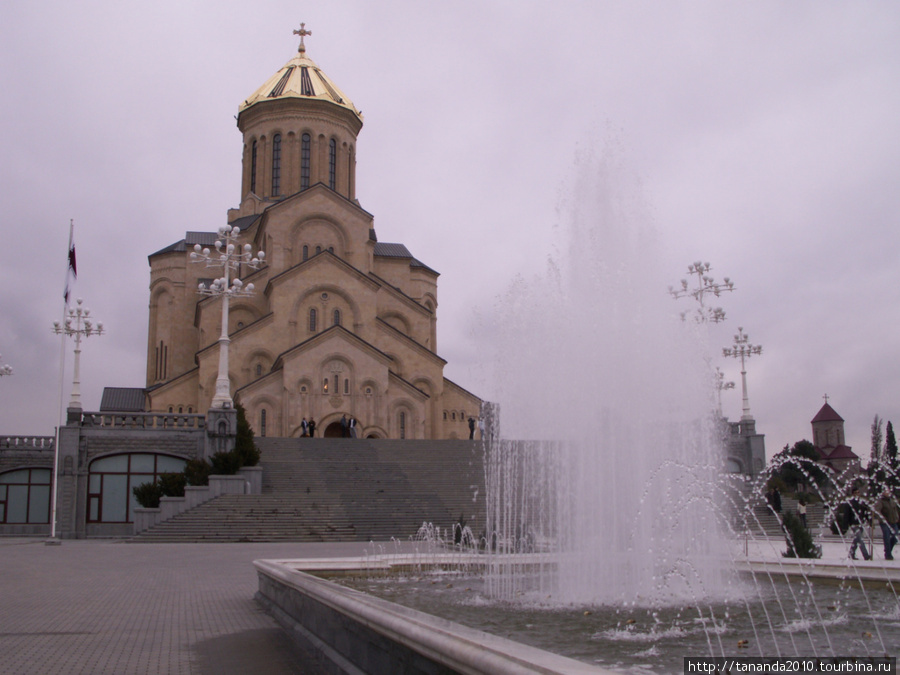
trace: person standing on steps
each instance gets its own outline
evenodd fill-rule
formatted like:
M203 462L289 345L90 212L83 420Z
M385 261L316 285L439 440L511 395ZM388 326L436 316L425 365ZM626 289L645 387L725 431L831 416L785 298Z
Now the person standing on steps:
M309 437L314 437L315 435L316 424L315 420L311 417L309 423Z
M469 433L470 433L469 438L470 440L474 439L475 425L475 420L473 417L469 417L468 421Z
M309 424L305 416L303 418L300 426L301 430L301 437L307 437L309 434Z
M891 490L885 489L881 497L875 505L875 512L883 535L884 553L885 560L893 560L892 551L898 540L898 523L900 523L900 510L890 491Z
M855 487L852 490L852 495L847 504L846 521L848 528L852 533L853 537L850 548L849 557L856 560L856 552L858 546L861 549L864 560L871 560L870 556L864 540L864 525L869 515L869 510L864 501L860 498L859 489Z
M343 414L340 422L341 430L341 434L342 438L346 438L350 437L349 428L349 423L346 414Z

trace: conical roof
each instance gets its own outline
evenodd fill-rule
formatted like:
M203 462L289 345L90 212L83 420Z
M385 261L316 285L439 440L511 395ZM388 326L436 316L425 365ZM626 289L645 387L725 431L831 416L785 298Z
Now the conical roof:
M323 100L351 111L362 121L362 116L351 101L324 71L319 68L315 62L306 55L305 45L301 42L297 55L292 58L239 106L239 115L254 105L265 101L290 98Z
M839 421L842 422L844 421L836 411L826 402L814 418L811 423Z

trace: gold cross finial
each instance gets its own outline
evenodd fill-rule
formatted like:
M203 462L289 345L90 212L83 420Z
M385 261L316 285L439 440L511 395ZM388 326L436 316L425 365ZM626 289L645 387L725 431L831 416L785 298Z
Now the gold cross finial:
M304 37L308 35L312 35L312 32L305 29L305 23L301 21L301 28L298 30L294 30L293 34L300 36L301 40L298 52L305 53Z

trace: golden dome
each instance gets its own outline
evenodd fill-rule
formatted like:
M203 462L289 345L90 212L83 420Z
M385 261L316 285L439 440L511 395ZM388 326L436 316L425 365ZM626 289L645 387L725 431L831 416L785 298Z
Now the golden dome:
M301 36L301 41L297 55L292 58L239 106L239 115L255 104L270 100L291 98L306 99L319 99L346 108L362 120L362 116L351 101L331 79L306 54L303 36L311 34L302 27L300 31L293 31Z

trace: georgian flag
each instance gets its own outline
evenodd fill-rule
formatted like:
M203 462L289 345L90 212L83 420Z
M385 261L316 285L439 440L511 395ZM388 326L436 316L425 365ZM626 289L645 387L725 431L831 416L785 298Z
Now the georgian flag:
M73 236L74 230L74 220L70 221L70 232L68 252L68 265L64 295L65 303L67 307L71 290L72 290L77 279L76 255Z

